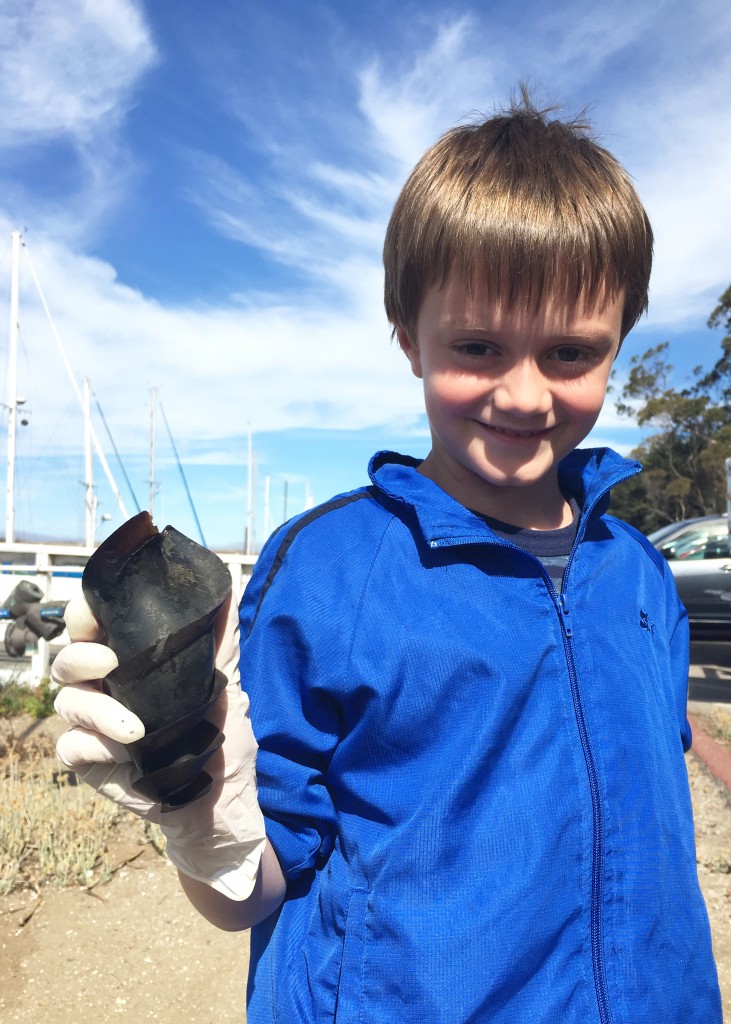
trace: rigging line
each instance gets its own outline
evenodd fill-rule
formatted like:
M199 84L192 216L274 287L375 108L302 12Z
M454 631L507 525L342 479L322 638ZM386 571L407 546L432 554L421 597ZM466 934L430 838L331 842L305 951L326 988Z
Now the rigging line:
M158 399L158 403L167 431L168 435L188 498L203 546L207 547L192 497L177 450L162 404Z
M141 508L137 499L129 478L114 440L97 396L94 393L94 398L98 412L100 416L117 459L122 473L133 499L137 512L141 512Z
M26 243L24 241L29 268L53 334L59 348L66 370L82 410L84 409L84 400L52 317L39 281ZM93 424L89 423L89 427L93 443L99 459L116 500L125 520L129 518L128 514L100 444Z
M52 422L46 413L43 404L40 399L40 390L37 384L33 365L30 360L22 326L18 324L18 349L29 383L30 404L19 411L22 420L24 411L29 418L34 406L36 411L33 415L33 419L40 419L45 430L46 439L37 455L33 455L32 459L37 461L45 457L53 457L61 453L61 447L56 445L56 438L64 428L73 406L73 401L69 400L60 415ZM31 459L30 465L33 472L36 466Z
M24 503L23 519L30 524L29 529L35 530L35 511L32 499L33 490L29 483L43 474L42 467L44 460L67 457L63 447L57 443L57 437L68 432L66 425L70 417L73 406L73 397L68 401L60 414L51 422L41 401L33 365L29 358L23 326L18 324L18 352L22 360L29 383L29 393L30 405L20 409L21 425L24 411L31 423L27 435L25 431L20 434L29 438L29 442L21 445L26 454L19 461L16 468L17 476L16 497ZM71 507L76 507L75 487L64 476L61 481L54 480L54 494L57 499L61 488ZM41 419L44 432L40 447L34 443L38 434L33 432L33 420ZM30 420L30 414L34 407L36 411Z

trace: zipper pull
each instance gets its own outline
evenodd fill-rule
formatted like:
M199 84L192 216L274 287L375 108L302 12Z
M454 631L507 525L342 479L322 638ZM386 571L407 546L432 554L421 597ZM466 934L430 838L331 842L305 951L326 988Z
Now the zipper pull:
M572 636L572 628L566 621L569 614L569 610L566 601L565 595L562 591L559 598L560 606L563 618L563 623L565 635L569 638Z

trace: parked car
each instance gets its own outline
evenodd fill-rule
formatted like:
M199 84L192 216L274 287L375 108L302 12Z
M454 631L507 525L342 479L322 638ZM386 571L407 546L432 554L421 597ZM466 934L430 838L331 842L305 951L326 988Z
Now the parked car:
M727 515L701 517L662 527L647 537L668 560L680 597L688 612L692 640L718 640L731 641L731 540Z

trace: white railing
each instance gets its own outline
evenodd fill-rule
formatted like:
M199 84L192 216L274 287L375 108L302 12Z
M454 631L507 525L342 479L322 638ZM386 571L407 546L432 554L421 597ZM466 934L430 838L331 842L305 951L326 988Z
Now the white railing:
M79 593L84 566L95 549L73 544L6 542L0 541L0 605L23 578L35 583L43 593L43 601L67 601ZM47 675L53 655L69 641L66 632L53 641L38 640L38 648L22 658L13 659L5 656L2 639L7 622L0 622L0 682L7 682L11 678L28 685L36 685ZM227 566L231 575L234 595L240 598L258 556L236 552L218 551L218 555Z

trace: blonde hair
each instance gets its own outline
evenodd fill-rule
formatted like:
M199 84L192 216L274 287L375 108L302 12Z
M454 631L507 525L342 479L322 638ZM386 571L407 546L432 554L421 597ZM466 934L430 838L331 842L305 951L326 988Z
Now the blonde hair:
M585 120L565 122L548 118L553 109L538 110L523 86L519 103L481 123L454 127L424 154L405 184L392 212L384 245L386 313L392 325L412 333L426 288L443 284L454 270L473 288L478 274L499 301L511 308L520 301L534 311L548 295L572 307L582 300L588 308L623 293L625 298L622 326L623 339L647 307L653 243L651 224L627 172L612 155L593 140Z

